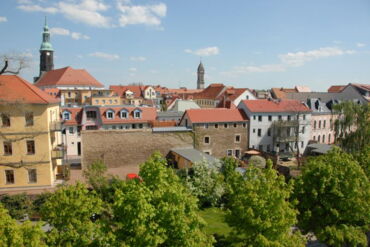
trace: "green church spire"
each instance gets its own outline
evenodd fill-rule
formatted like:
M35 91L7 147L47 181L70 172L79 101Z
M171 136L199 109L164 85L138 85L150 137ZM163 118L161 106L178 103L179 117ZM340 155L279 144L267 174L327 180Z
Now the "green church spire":
M45 22L43 30L44 30L42 34L42 43L40 49L40 51L53 51L53 48L51 43L50 42L50 35L49 28L47 24L47 19L45 15Z

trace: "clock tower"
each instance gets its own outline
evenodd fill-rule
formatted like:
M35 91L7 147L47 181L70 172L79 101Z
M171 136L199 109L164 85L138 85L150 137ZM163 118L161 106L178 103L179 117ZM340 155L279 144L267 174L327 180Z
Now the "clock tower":
M43 29L42 38L42 42L39 52L40 50L40 71L39 78L41 77L43 73L54 69L53 58L53 53L54 51L52 46L50 42L50 34L48 26L46 16L45 18L45 24Z

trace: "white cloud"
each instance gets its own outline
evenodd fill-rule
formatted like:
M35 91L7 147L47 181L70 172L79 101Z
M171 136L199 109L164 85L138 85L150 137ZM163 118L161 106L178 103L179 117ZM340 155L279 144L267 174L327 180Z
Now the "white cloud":
M117 0L117 9L121 11L121 14L119 20L119 25L124 27L128 25L142 24L152 26L161 26L161 18L165 17L167 12L167 8L166 4L162 3L151 5L133 5L130 0Z
M356 46L362 48L360 47L365 47L367 45L363 43L357 43Z
M129 58L131 59L129 60L137 62L143 62L147 60L147 58L142 56L135 56L137 57L134 56Z
M131 72L136 72L137 70L137 68L132 68L134 67L127 69Z
M42 12L52 14L54 14L58 12L58 9L54 7L43 7L39 5L35 4L31 4L27 5L20 5L16 7L24 11L31 12Z
M218 55L219 53L219 48L216 46L212 46L214 47L208 47L196 50L187 49L183 50L187 53L188 53L200 56L205 56Z
M90 37L86 35L76 32L71 32L70 30L63 28L55 27L50 29L50 33L53 35L56 35L69 36L73 39L77 40L82 39L90 39Z
M285 66L281 64L267 64L269 65L251 66L239 66L235 67L233 71L237 73L244 73L263 72L281 72L286 70Z
M7 17L0 16L0 23L3 22L7 22Z
M322 58L336 56L340 56L346 54L352 54L356 52L353 50L344 50L340 48L336 47L324 47L315 50L305 51L307 52L299 51L301 52L290 53L279 55L279 57L283 64L296 67L304 65L306 62Z
M120 58L119 55L115 54L111 54L102 52L95 52L90 54L89 55L91 56L101 58L108 60L116 60Z

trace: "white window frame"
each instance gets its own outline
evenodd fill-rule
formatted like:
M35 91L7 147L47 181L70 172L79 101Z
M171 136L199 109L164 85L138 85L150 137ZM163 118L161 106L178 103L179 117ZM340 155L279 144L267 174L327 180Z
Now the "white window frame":
M71 113L68 111L63 111L63 120L71 120ZM67 115L68 115L68 118L64 117Z
M241 134L235 134L234 141L236 143L240 143L241 141ZM239 136L239 141L237 141L237 136Z
M106 118L109 119L114 119L114 111L112 110L108 110L106 113ZM112 117L109 117L109 113L112 113Z
M233 150L231 149L227 149L226 154L227 157L232 157L233 155Z
M127 119L129 115L129 112L126 110L121 110L120 113L120 118L123 119ZM126 117L122 117L124 116L121 114L126 113Z
M140 119L142 116L142 111L138 109L136 109L136 111L135 109L133 113L134 115L135 120L136 119ZM139 113L139 115L137 118L136 114Z

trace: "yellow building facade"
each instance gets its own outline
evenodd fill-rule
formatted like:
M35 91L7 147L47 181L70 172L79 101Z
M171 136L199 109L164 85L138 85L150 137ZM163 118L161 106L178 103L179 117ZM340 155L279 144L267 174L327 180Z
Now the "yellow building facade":
M63 153L59 104L56 100L32 85L17 76L0 76L0 192L12 188L17 188L26 189L48 187L55 185L57 174L61 172Z

